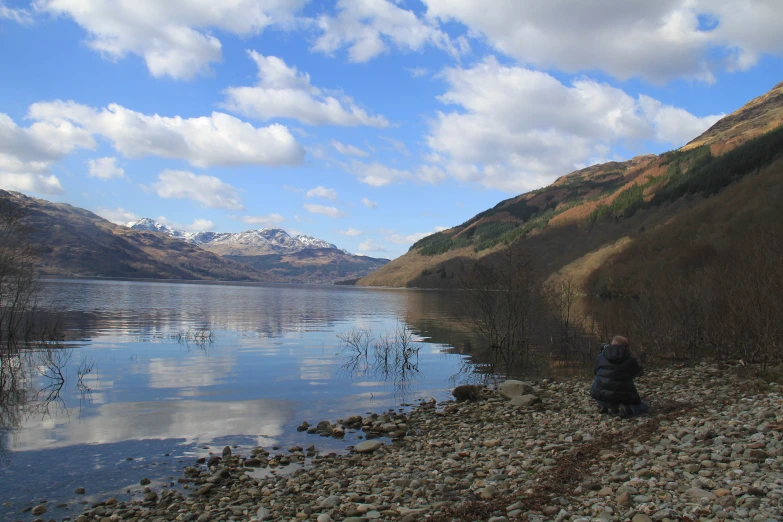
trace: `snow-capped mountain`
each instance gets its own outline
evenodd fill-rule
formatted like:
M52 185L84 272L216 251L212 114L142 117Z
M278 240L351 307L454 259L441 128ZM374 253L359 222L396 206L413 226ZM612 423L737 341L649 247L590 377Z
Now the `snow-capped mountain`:
M198 245L202 248L221 255L236 256L248 256L278 254L291 254L310 249L336 249L346 254L350 253L326 241L306 235L291 236L284 230L277 228L270 228L254 230L248 230L238 233L222 232L191 232L175 229L167 225L148 218L143 218L137 221L126 223L127 227L136 230L158 232Z

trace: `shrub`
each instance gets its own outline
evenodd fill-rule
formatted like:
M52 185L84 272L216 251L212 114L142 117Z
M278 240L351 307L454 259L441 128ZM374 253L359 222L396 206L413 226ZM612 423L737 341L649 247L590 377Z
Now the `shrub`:
M452 394L458 402L467 401L475 401L479 399L481 395L482 387L474 385L460 385L453 389Z

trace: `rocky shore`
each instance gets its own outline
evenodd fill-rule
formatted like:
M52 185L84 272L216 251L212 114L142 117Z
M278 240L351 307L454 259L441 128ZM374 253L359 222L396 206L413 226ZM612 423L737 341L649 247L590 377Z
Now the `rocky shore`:
M85 507L83 515L71 515L78 522L126 520L203 522L252 520L362 521L472 520L498 522L509 520L621 520L644 521L734 519L760 521L780 520L783 509L783 387L752 375L746 366L705 364L650 371L636 382L640 392L651 404L650 414L627 419L600 414L588 396L590 382L584 378L544 380L527 384L507 385L503 393L484 387L476 401L423 402L406 413L390 412L301 427L312 432L362 430L366 436L385 436L359 443L350 453L322 455L317 451L318 437L313 435L314 447L277 450L259 447L243 457L227 447L222 454L186 468L177 488L145 489L144 498L130 502L108 501ZM289 474L277 471L292 464L302 466ZM47 506L40 505L32 513L43 516Z

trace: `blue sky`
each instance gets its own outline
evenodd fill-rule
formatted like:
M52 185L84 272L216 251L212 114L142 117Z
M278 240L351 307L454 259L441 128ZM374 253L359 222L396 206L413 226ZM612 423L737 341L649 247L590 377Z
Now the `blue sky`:
M210 0L0 0L0 187L89 209L117 223L148 216L188 230L236 231L272 226L325 239L353 252L392 258L403 254L415 240L441 228L454 226L508 197L549 184L559 176L593 163L678 148L719 119L783 80L783 37L777 23L783 19L783 3L778 0L602 0L588 3L577 0L493 0L491 10L480 0L235 0L217 3Z

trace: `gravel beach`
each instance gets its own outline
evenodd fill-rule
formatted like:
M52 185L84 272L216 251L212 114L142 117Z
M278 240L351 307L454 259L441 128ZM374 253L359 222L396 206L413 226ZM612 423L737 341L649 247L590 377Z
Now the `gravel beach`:
M312 520L316 522L390 520L473 520L499 522L510 520L611 520L654 521L735 519L761 521L780 520L783 507L783 387L755 376L746 366L705 363L650 371L636 382L640 392L651 406L650 414L626 419L600 413L588 395L589 378L546 379L507 387L502 395L495 389L484 387L477 402L424 401L408 411L360 415L342 420L309 419L300 429L340 437L342 432L361 429L369 437L347 453L323 455L316 450L320 437L312 434L313 448L257 448L243 456L226 447L222 454L186 467L177 487L145 488L143 499L120 503L114 499L83 507L84 511L69 518L80 521L171 521ZM47 521L44 503L32 510Z

